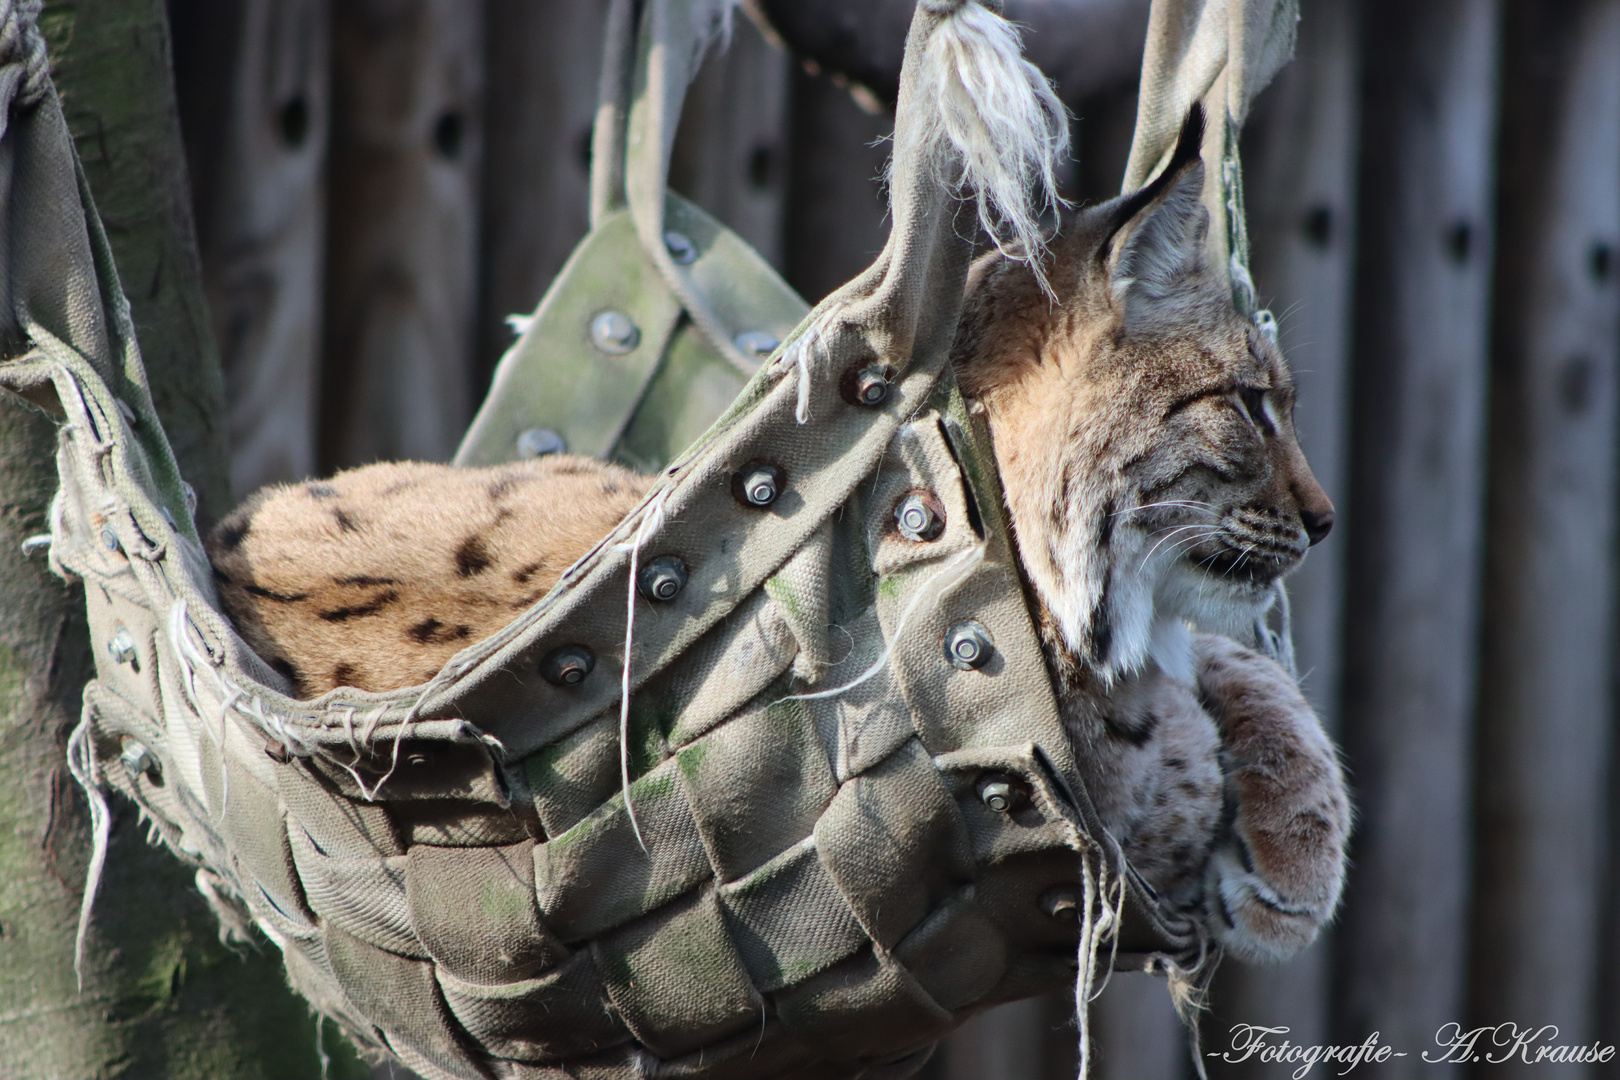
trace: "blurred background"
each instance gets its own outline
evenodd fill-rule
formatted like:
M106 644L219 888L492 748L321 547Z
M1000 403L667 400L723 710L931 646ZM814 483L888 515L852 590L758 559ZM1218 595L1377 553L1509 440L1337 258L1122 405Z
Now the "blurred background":
M1373 1033L1407 1055L1377 1068L1381 1078L1486 1068L1422 1063L1444 1025L1558 1025L1557 1043L1620 1042L1620 958L1612 854L1616 370L1620 360L1620 0L1303 0L1297 57L1260 99L1243 137L1256 283L1277 316L1301 390L1297 425L1315 471L1340 508L1340 525L1292 581L1294 628L1307 693L1343 745L1359 811L1348 894L1331 937L1278 969L1222 968L1201 1026L1205 1054L1231 1050L1234 1023L1289 1028L1294 1043L1360 1043ZM204 282L224 366L234 493L384 458L449 458L512 335L506 316L530 312L586 228L589 146L606 4L599 0L168 0L174 67ZM812 304L863 268L883 245L887 224L880 178L909 0L757 0L690 91L671 183L750 241ZM1076 118L1065 194L1083 202L1117 194L1132 133L1146 0L1009 0L1008 11ZM1074 1075L1073 1002L1059 998L1007 1005L966 1025L928 1066L931 1080L1020 1080ZM1161 983L1144 975L1119 975L1096 1004L1100 1077L1137 1080L1191 1076L1191 1055ZM1620 1076L1617 1060L1602 1066L1492 1066L1489 1075ZM1211 1076L1284 1076L1298 1067L1206 1059Z

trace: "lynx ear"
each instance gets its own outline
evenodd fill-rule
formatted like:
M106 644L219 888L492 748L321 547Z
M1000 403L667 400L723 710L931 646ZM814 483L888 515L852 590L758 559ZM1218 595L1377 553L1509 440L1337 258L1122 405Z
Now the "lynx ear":
M1195 106L1185 122L1174 155L1161 175L1137 193L1122 199L1115 218L1116 224L1101 253L1109 261L1112 292L1123 308L1127 327L1177 322L1204 268L1209 215L1202 202L1205 170L1199 155L1204 126L1202 106Z

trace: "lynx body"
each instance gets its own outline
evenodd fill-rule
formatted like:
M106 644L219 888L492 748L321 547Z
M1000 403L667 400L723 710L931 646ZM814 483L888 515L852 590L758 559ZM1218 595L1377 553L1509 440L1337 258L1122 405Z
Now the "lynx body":
M1292 427L1293 383L1274 342L1234 309L1227 286L1206 264L1200 112L1193 115L1166 170L1149 187L1078 214L1052 244L1047 271L1056 304L1024 263L993 252L974 266L953 360L963 392L987 416L1023 567L1067 726L1099 812L1137 871L1173 903L1206 911L1209 926L1231 951L1249 958L1283 958L1309 942L1335 910L1342 886L1350 808L1335 751L1289 674L1229 637L1246 637L1273 602L1275 584L1332 525L1333 507L1308 468Z
M342 685L379 692L426 682L458 651L494 633L551 590L566 568L585 554L638 504L650 481L617 466L573 457L551 457L478 471L424 463L384 463L348 471L325 481L265 488L247 499L210 533L208 549L223 606L248 644L289 681L296 697L310 698Z
M1079 214L1053 245L1047 269L1056 304L1026 264L994 253L975 265L953 360L964 393L988 418L1032 608L1038 615L1048 663L1091 798L1137 874L1169 901L1197 914L1230 951L1249 958L1282 958L1310 941L1334 910L1341 888L1350 810L1335 752L1291 677L1276 664L1229 639L1247 633L1273 600L1274 584L1331 525L1332 507L1308 469L1291 427L1292 384L1276 346L1237 313L1206 265L1196 116L1164 174L1145 190ZM226 608L249 641L307 697L342 684L380 691L426 681L455 652L499 628L534 601L636 505L649 482L615 467L569 457L483 471L407 464L371 466L318 483L272 489L255 496L214 531L210 547Z

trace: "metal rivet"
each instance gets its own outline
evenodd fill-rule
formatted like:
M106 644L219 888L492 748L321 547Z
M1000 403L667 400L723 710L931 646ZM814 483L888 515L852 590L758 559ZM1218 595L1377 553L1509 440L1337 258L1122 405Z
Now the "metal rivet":
M100 530L100 539L103 547L109 552L115 553L120 551L120 543L116 534L111 527L105 527Z
M266 742L264 749L265 755L278 764L287 764L291 757L287 745L279 740L271 739Z
M133 739L125 739L120 760L132 778L140 775L155 776L160 772L160 766L156 758L145 744Z
M696 260L698 253L696 246L690 238L681 233L673 231L667 231L664 235L665 246L673 260L678 264L683 265L691 264Z
M854 395L856 403L867 406L874 406L882 403L888 395L889 386L886 368L876 364L863 367L855 373Z
M1080 898L1075 890L1066 888L1052 889L1043 896L1040 902L1043 911L1050 917L1065 921L1078 921L1080 904Z
M594 667L594 655L589 649L578 645L568 645L554 650L543 658L540 664L540 672L547 681L557 686L575 686L581 683Z
M993 643L987 630L975 620L966 620L952 626L946 633L943 644L945 656L954 667L963 670L981 669L993 655Z
M651 560L641 571L638 577L638 590L648 601L667 602L675 598L687 583L687 567L679 557L665 555Z
M531 459L566 452L566 442L560 434L550 429L534 428L522 432L517 441L517 448L520 458Z
M595 316L590 326L591 339L598 349L611 355L623 355L635 350L640 340L640 331L634 322L622 312L611 310Z
M894 514L899 532L907 539L916 542L927 542L935 540L944 532L944 517L943 508L931 493L920 491L909 492L897 505Z
M1019 791L1009 776L998 773L992 773L982 777L977 786L977 792L984 805L996 813L1008 813L1018 801Z
M109 641L107 646L109 654L117 664L133 664L137 658L136 644L129 630L123 626L119 626Z
M778 338L766 331L750 331L737 336L734 341L737 348L746 355L751 355L762 360L768 358L781 343Z
M733 485L733 493L738 501L750 506L763 507L771 505L781 494L784 478L781 470L772 464L754 463L744 467L737 475Z

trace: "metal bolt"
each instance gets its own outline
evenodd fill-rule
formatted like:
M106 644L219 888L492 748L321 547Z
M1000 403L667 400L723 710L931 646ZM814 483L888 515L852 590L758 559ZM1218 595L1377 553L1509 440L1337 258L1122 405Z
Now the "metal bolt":
M975 620L966 620L952 626L946 633L943 644L945 656L953 666L961 670L981 669L993 655L993 643L987 630Z
M1074 890L1066 888L1052 889L1043 896L1040 902L1043 910L1050 917L1065 921L1078 921L1080 902L1078 894Z
M647 600L657 602L667 602L675 598L687 583L687 567L679 557L665 555L654 559L643 568L638 577L638 589Z
M887 397L889 388L886 369L879 365L874 364L862 368L856 372L854 394L856 402L866 406L875 406L882 403Z
M943 509L929 492L909 492L896 507L894 516L900 533L907 539L916 542L926 542L936 540L944 530Z
M697 259L698 253L696 246L690 238L678 232L668 230L664 235L665 246L675 263L682 265L687 265L692 263Z
M127 628L119 626L109 641L107 646L109 654L117 664L133 664L137 658L136 644L133 637Z
M108 552L115 553L119 552L121 546L115 531L110 527L105 527L100 530L100 538L102 545Z
M581 683L594 667L594 655L588 648L578 645L568 645L554 650L543 658L540 664L540 672L547 681L557 686L575 686Z
M1019 791L1010 778L1003 774L991 773L982 778L978 783L977 792L984 805L996 813L1008 813L1018 800Z
M734 484L734 494L742 502L753 507L765 507L770 505L780 496L783 480L782 470L770 464L758 464L743 467Z
M608 310L596 316L589 327L593 344L602 352L612 355L624 355L634 350L640 342L640 330L629 316L620 311Z
M531 459L566 452L566 442L560 434L550 429L534 428L522 432L517 441L517 449L521 458Z
M155 776L160 773L160 766L156 758L145 745L135 739L125 739L120 757L124 766L132 778L142 775Z
M735 346L746 355L751 355L762 360L768 358L781 343L778 338L766 331L750 331L737 336L734 341Z

